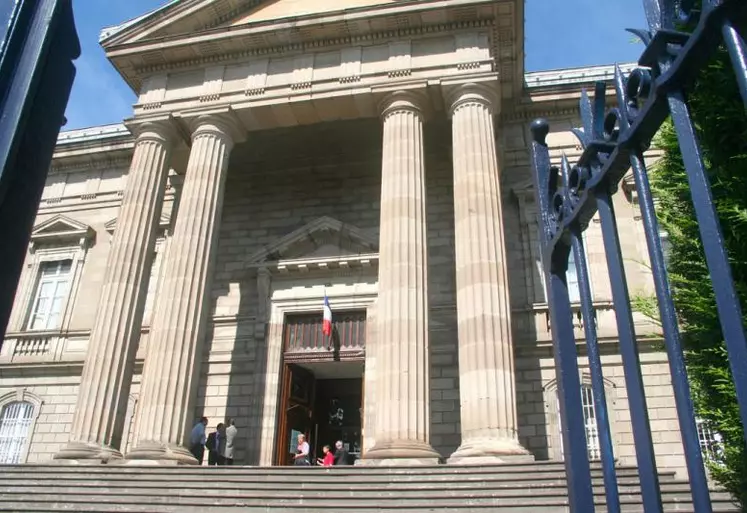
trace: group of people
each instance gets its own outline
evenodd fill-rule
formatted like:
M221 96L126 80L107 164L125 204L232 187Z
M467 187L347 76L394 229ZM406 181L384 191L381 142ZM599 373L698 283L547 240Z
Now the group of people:
M344 465L348 465L348 453L342 441L335 442L335 451L333 454L329 445L325 445L322 450L324 455L323 458L317 458L317 464L326 467ZM298 434L298 443L294 457L294 465L303 466L311 466L310 455L310 448L308 443L304 434Z
M207 417L202 417L192 430L190 437L190 451L200 465L204 463L204 455L206 448L208 452L208 465L212 466L233 465L234 457L234 443L238 430L233 419L228 419L227 424L219 423L211 434L206 433L208 422ZM323 457L316 460L316 464L326 467L345 465L349 465L349 455L342 441L336 441L334 453L328 444L323 447ZM294 455L294 465L305 466L311 466L310 448L304 434L299 434L297 449Z
M229 419L226 424L220 423L217 425L215 431L207 435L206 430L208 423L207 417L202 417L198 423L193 427L190 437L190 451L197 460L199 464L203 464L205 448L208 450L208 465L214 466L229 465L233 465L234 455L234 443L238 430L233 419Z

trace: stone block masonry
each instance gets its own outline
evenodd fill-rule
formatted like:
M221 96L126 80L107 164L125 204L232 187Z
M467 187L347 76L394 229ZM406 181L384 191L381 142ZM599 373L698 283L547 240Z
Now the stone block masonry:
M257 134L234 150L233 162L244 161L242 165L232 164L229 169L213 286L214 322L208 339L195 419L203 413L210 418L236 417L237 425L242 426L237 462L257 462L262 409L251 401L264 394L252 378L254 372L271 373L261 361L263 340L255 337L255 321L258 314L257 287L246 268L249 256L300 227L322 216L328 216L363 230L378 239L381 186L381 129L377 120ZM449 123L435 122L425 126L424 141L427 205L428 283L430 312L430 370L432 379L442 379L442 389L431 387L431 443L440 454L448 456L460 443L459 429L458 369L454 273L453 197L451 165L446 143L451 137ZM248 162L241 155L251 155ZM286 157L291 151L296 158Z

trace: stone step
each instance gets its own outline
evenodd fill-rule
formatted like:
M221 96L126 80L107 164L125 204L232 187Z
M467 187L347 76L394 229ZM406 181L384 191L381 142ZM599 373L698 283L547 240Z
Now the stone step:
M376 479L386 479L424 476L433 477L453 476L509 478L524 476L550 478L565 477L565 467L556 464L530 466L507 467L501 466L482 467L472 466L448 466L404 468L398 467L304 467L240 467L236 466L210 467L205 466L193 467L117 465L32 465L0 466L0 472L4 475L47 475L60 476L90 474L113 476L146 476L170 479L175 475L202 477L220 475L230 475L234 477L278 477L286 480L294 477L313 478L319 475L333 475L343 478L353 478L360 476ZM636 467L617 467L616 471L617 477L629 477L638 475ZM592 466L592 477L602 477L601 468ZM674 472L662 472L659 476L663 479L674 478Z
M304 490L314 490L318 489L331 490L364 489L430 489L449 488L472 489L548 488L559 487L565 489L567 485L565 478L554 480L515 480L467 479L438 481L422 480L372 481L322 480L297 482L297 488ZM119 478L115 479L91 479L87 480L58 478L52 480L31 478L16 479L4 477L0 489L18 487L50 487L57 488L78 487L90 488L105 487L114 489L125 488L135 488L165 490L188 488L203 484L205 480L187 480L155 481L144 479ZM257 490L277 490L279 486L284 485L289 481L261 481L227 479L215 480L220 489ZM618 485L621 489L625 487L639 487L639 479L623 478L618 480ZM685 482L662 483L662 487L669 486L689 485ZM603 481L599 479L592 482L597 486L603 486Z
M463 513L484 513L495 511L502 513L535 513L537 507L542 507L542 513L568 513L568 505L542 505L502 504L498 506L494 503L465 505L463 502L449 503L419 507L410 505L406 507L401 506L387 507L378 506L368 507L330 507L330 504L316 507L295 507L264 505L255 506L241 505L230 507L206 507L202 505L195 505L193 509L188 506L179 506L170 508L138 504L104 505L80 504L71 509L70 505L62 504L46 504L32 505L25 502L13 502L0 505L0 512L47 513L60 511L86 513L111 513L116 512L139 513L239 513L262 513L292 511L296 513L325 513L347 511L358 513L404 512L411 513L441 512L445 510ZM691 505L685 505L677 503L663 503L663 513L696 513ZM712 512L717 513L735 513L739 511L735 506L726 504L714 504ZM643 506L639 503L621 504L622 513L642 513ZM603 504L596 504L595 513L606 513L607 511Z
M481 497L458 498L430 495L426 498L408 499L403 498L387 499L369 499L325 497L320 499L294 498L274 499L228 499L203 496L198 498L153 496L143 497L114 497L96 498L95 503L90 496L66 497L39 494L22 500L18 497L2 496L0 511L15 511L19 512L38 511L48 512L55 511L97 512L106 513L124 511L135 513L178 513L191 512L209 513L277 511L309 512L352 511L359 513L390 511L425 512L450 510L462 512L481 511L499 511L503 513L530 513L542 508L544 513L567 513L567 500L563 498L548 498L529 495L509 498ZM683 496L663 496L664 512L693 512L692 505ZM639 498L621 496L622 510L626 512L642 512L642 506ZM736 507L725 501L714 501L713 508L714 512L737 513ZM604 512L603 499L599 498L596 502L598 506L597 511Z
M216 480L222 483L234 483L241 485L265 483L268 487L289 482L290 476L276 475L236 475L228 473L213 473L184 475L174 474L120 474L82 473L72 474L12 473L0 471L5 482L14 482L24 483L34 480L46 480L53 479L57 482L99 482L103 480L114 482L147 482L155 485L168 487L173 483L182 483L187 484L209 480ZM565 474L541 473L510 476L504 475L431 475L427 474L398 476L394 479L390 476L360 474L343 476L325 472L309 472L301 475L294 475L298 482L310 486L332 482L339 482L351 485L362 483L369 484L398 482L415 484L424 483L431 483L435 485L439 483L473 483L478 482L499 484L504 483L545 483L566 482ZM627 480L637 481L638 476L634 474L623 475L618 474L618 481ZM661 478L661 483L675 482L674 475ZM592 476L594 482L603 482L602 475Z
M536 496L565 495L568 486L565 482L549 483L505 483L497 486L491 483L446 484L440 487L435 487L429 484L409 484L396 482L385 485L367 484L352 486L342 483L327 483L311 487L302 482L295 488L296 492L306 497L323 497L328 493L335 493L337 497L354 495L358 497L372 497L421 496L424 490L448 494L490 494L497 496L506 497L529 492ZM25 483L22 487L3 482L0 486L0 494L11 495L15 493L57 493L65 495L74 495L81 494L95 496L103 494L140 495L175 493L184 496L191 496L196 493L191 490L201 490L189 484L178 482L167 488L155 484L115 483L104 481L93 483L68 483L62 484L55 482L37 482ZM274 497L285 493L285 489L267 486L235 487L223 482L218 482L210 489L224 497ZM689 493L689 483L674 483L661 487L662 493L668 494L679 493ZM638 483L623 482L618 484L619 494L638 495L641 491ZM595 494L604 495L604 485L598 484L594 487Z
M545 470L565 470L563 461L548 461L516 463L463 465L451 464L447 465L443 464L408 466L374 466L354 465L331 467L331 470L352 472L415 473L427 471L451 473L452 472L469 472L477 470L483 471L502 472ZM82 461L74 464L64 460L53 460L45 463L31 463L20 465L4 465L3 467L14 468L52 468L73 470L78 467L113 468L147 468L165 470L181 469L204 470L208 466L184 466L162 465L140 461L118 460L113 460L108 464L89 463ZM220 468L249 471L271 471L282 472L305 471L309 467L283 466L272 466L268 467L256 466L228 466ZM594 470L601 470L601 463L593 462L589 467ZM636 469L635 465L618 465L616 469Z
M268 512L311 513L335 511L354 511L358 513L396 511L416 513L431 511L526 513L542 508L543 513L567 513L567 483L562 463L550 462L508 466L432 467L389 468L373 467L304 468L292 467L259 468L255 467L186 467L107 465L29 465L0 467L0 511L35 512L75 511L80 512L187 513ZM689 512L693 511L688 482L674 479L674 473L662 474L661 486L665 512ZM617 468L622 510L630 513L642 511L637 470L633 467ZM712 497L715 512L737 512L727 493L713 492ZM604 490L600 467L593 465L595 499L599 504L597 511L604 511Z
M305 501L325 501L331 497L353 501L376 499L383 501L399 501L422 498L425 493L430 498L498 499L529 498L533 500L552 499L564 499L568 491L564 483L534 486L520 484L500 487L480 486L435 488L431 486L409 487L394 483L389 486L365 486L344 488L329 485L317 488L294 488L293 492L296 497ZM51 496L63 501L75 501L82 497L90 500L95 497L97 501L105 501L114 498L136 498L147 501L156 500L165 496L173 499L184 500L200 500L205 498L205 487L179 486L174 489L165 489L154 486L111 486L110 482L94 486L77 484L73 486L61 486L53 482L45 484L31 484L24 486L0 486L0 497L10 501L18 496L23 497L30 496L37 500L43 497ZM219 482L208 482L210 498L228 501L257 500L286 500L287 489L282 488L238 488L226 486ZM682 502L690 500L690 489L688 483L674 483L661 487L662 497ZM635 501L641 492L637 485L620 484L619 491L621 499ZM728 500L728 495L714 491L711 496L715 500ZM597 497L604 498L604 486L594 486L594 492Z

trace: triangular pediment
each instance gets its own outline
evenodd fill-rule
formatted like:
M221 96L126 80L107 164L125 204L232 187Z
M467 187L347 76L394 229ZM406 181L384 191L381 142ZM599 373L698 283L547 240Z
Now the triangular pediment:
M136 18L103 30L100 37L101 43L105 46L129 44L182 35L194 35L204 31L220 27L228 28L237 26L278 21L309 16L326 14L382 5L409 2L411 0L180 0L171 0L155 10Z
M333 12L362 7L394 3L402 0L348 0L344 1L336 0L271 0L262 3L245 14L237 17L225 25L232 26L237 26L255 22L263 22L301 16Z
M58 215L40 223L33 228L30 240L33 245L38 245L44 243L61 243L82 244L94 238L95 232L91 227L86 224L62 215Z
M101 34L100 41L105 47L111 44L128 44L176 35L185 34L192 34L218 26L238 17L266 2L266 0L172 0L154 10L139 17L116 26L104 29Z
M278 239L250 257L249 263L254 264L284 260L302 259L322 259L326 258L377 253L378 249L378 240L357 227L342 222L333 218L325 216L317 219Z

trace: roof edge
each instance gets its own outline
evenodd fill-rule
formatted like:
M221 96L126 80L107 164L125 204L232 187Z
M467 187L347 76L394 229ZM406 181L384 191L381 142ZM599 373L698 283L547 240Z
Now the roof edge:
M57 147L67 145L85 142L98 141L115 138L130 136L132 132L122 123L116 123L69 130L60 132L57 139Z
M524 84L527 89L578 84L579 83L586 83L601 80L609 80L614 77L615 67L619 66L624 73L629 72L638 65L634 62L629 62L625 63L565 68L530 72L524 74Z
M131 19L117 25L102 28L99 34L98 42L101 44L115 36L130 27L148 18L159 14L174 5L180 2L182 0L170 0L162 6L137 17Z

